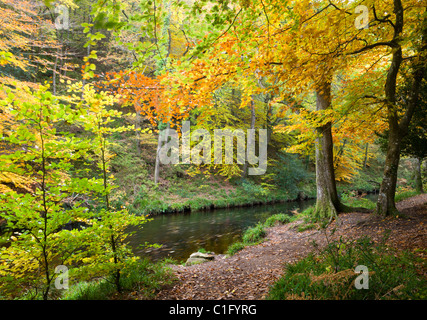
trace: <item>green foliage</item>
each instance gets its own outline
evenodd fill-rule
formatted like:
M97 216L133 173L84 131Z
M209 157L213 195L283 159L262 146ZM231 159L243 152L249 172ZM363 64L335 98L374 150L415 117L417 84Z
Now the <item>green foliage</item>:
M300 232L304 232L304 231L313 229L317 227L318 226L314 223L307 222L303 223L299 225L298 224L297 231Z
M352 207L362 207L370 210L374 210L376 207L376 203L375 203L369 199L358 197L355 196L350 193L342 193L341 196L341 200L343 204Z
M298 155L281 152L279 155L279 159L276 161L273 169L275 185L284 190L289 194L289 198L296 198L300 190L301 192L303 182L307 182L308 180L313 178L313 174L308 171L304 163L300 159Z
M243 249L248 245L242 242L235 242L229 246L227 250L227 254L232 255L233 255L239 251Z
M395 202L398 202L411 197L415 196L420 193L419 192L415 190L408 189L402 188L398 188L398 189L395 196Z
M0 286L8 296L18 296L22 287L37 290L44 299L48 299L51 283L56 279L55 266L61 264L74 265L83 261L86 257L85 244L90 233L88 228L81 230L74 229L68 230L63 228L67 223L82 222L92 226L91 213L79 203L65 211L63 201L73 193L80 193L96 188L96 183L92 183L85 179L73 178L66 174L74 160L85 155L90 146L88 141L76 139L69 135L64 135L59 139L56 134L55 123L63 120L73 122L77 116L70 106L60 104L56 98L47 91L48 87L42 87L33 93L33 99L24 102L10 93L8 99L2 102L4 106L13 107L14 130L1 138L12 146L25 146L23 153L22 148L12 148L13 152L1 155L0 172L11 172L28 178L33 183L34 192L19 193L13 190L0 195L1 215L7 222L7 229L14 232L10 237L10 246L1 248L0 271L2 278Z
M317 300L332 299L368 300L375 299L396 299L400 300L409 299L424 299L427 293L425 283L420 271L426 265L420 258L409 252L398 252L382 244L376 244L367 237L352 241L346 241L342 239L330 243L316 254L313 253L295 263L286 265L284 276L271 287L268 298L273 300L292 299L313 299ZM369 272L369 289L356 289L354 284L355 278L360 274L353 272L357 265L363 265L367 267Z
M230 256L241 250L247 246L254 245L258 244L263 241L267 233L265 229L273 226L279 223L281 224L285 224L292 221L292 217L288 215L284 214L276 214L269 217L263 222L259 222L256 226L248 228L243 234L241 242L236 242L232 244L228 247L227 252Z
M301 220L301 224L300 222L296 227L298 232L302 232L308 230L316 228L320 220L316 217L314 215L315 210L315 206L311 206L306 209L300 213L299 213L291 218L291 221Z
M114 278L117 291L121 292L121 283L120 279L121 275L136 259L133 255L128 245L124 242L127 236L126 229L129 226L135 226L146 222L145 216L141 216L129 215L127 209L117 210L111 205L111 193L113 187L114 175L109 175L110 169L110 163L112 156L109 149L111 144L107 138L111 134L121 132L131 129L123 126L114 127L108 126L114 119L122 116L122 113L112 109L107 109L107 107L117 102L117 97L110 95L105 92L97 92L92 85L85 85L83 91L82 99L73 99L77 109L85 108L86 116L82 118L82 124L87 131L91 133L91 140L100 173L98 188L92 190L97 193L96 197L100 202L99 220L94 225L100 224L93 231L96 241L92 242L93 253L96 257L96 262L91 266L90 271L95 272L99 270L110 275ZM80 92L82 85L78 83L70 87L69 92ZM90 270L85 270L87 275Z
M276 224L279 223L283 224L287 223L291 221L291 216L287 215L282 213L283 214L277 214L273 215L266 219L264 226L268 227L272 227Z
M169 261L165 260L157 263L151 263L148 259L144 259L134 264L120 279L123 295L133 292L138 292L138 299L150 299L154 298L156 292L162 287L171 283L175 279L170 270L166 265ZM106 279L88 282L83 281L71 286L64 294L62 299L67 300L104 300L112 298L116 292L116 288L113 279Z
M261 196L264 192L264 191L263 187L249 180L247 180L242 183L242 187L245 192L250 195Z
M44 86L33 93L33 100L23 101L11 94L1 104L13 110L14 129L3 135L2 139L11 145L25 146L24 153L21 148L12 148L13 152L1 155L0 172L10 172L29 177L33 183L34 192L21 193L11 190L0 196L1 216L7 220L7 229L15 232L9 237L10 245L1 249L0 272L2 279L0 286L6 297L17 297L28 291L39 292L33 297L47 299L51 297L51 287L58 274L54 272L57 265L66 265L69 270L69 276L78 279L88 279L106 275L115 278L116 289L120 291L120 275L126 272L136 260L125 241L127 235L125 231L128 226L146 222L145 217L131 216L126 209L118 210L113 209L110 204L110 194L113 189L113 177L108 174L110 157L108 148L109 144L106 137L113 132L123 131L127 128L107 128L112 117L121 115L115 111L107 111L106 107L114 102L114 98L105 93L98 93L90 86L86 86L81 99L76 94L73 100L74 106L61 104ZM101 177L97 178L75 177L67 173L77 159L92 162L98 167ZM69 133L62 132L61 136L57 135L56 124L63 121L84 127L88 134L86 138L78 138ZM96 204L92 210L79 201L65 207L65 201L75 194L84 194ZM70 223L82 224L80 228L63 228ZM81 90L81 84L77 84L71 90Z
M260 241L265 237L266 233L263 224L258 223L255 227L248 228L244 233L242 238L244 243L255 243Z

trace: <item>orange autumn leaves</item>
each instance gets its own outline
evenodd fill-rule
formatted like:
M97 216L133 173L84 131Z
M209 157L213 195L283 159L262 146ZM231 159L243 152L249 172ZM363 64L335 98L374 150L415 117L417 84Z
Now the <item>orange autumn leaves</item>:
M286 121L286 131L295 133L299 143L287 150L302 153L312 151L315 134L315 128L331 121L335 147L337 179L348 179L362 162L366 143L373 143L376 132L382 132L387 126L384 120L383 88L390 52L383 48L370 51L365 55L353 56L349 53L380 37L386 39L391 30L378 22L372 23L368 29L361 30L354 28L354 9L356 3L300 0L296 1L269 0L259 1L253 0L235 6L236 17L233 24L225 24L214 41L210 38L208 46L201 55L189 53L184 57L176 57L176 61L170 63L168 71L153 78L136 71L118 73L111 83L123 97L123 102L131 104L155 126L160 121L179 126L180 121L189 115L192 110L208 106L209 112L222 112L215 105L213 95L217 90L226 87L234 87L241 91L240 108L248 108L252 99L261 93L273 95L269 106ZM333 92L332 109L325 112L315 112L312 95L326 74L333 74L332 82ZM391 10L391 1L372 1L363 2L370 8L375 4L377 13L380 18ZM413 20L417 17L412 12L407 18ZM304 107L295 108L292 101ZM366 96L379 97L376 99L366 98ZM418 5L416 1L410 1L414 6ZM199 43L198 39L190 39L195 43ZM412 10L410 6L404 10ZM275 128L281 130L284 126Z
M111 89L120 95L122 104L134 106L136 112L144 116L151 124L155 129L160 122L168 123L173 127L180 126L181 121L189 116L190 112L194 106L190 96L185 88L180 87L172 81L168 74L164 74L153 78L148 77L141 72L134 71L126 72L122 71L117 73L107 74L104 83Z

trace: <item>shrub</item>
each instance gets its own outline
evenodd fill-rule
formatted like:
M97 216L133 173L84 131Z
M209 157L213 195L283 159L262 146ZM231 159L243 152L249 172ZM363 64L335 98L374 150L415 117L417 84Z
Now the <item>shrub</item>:
M303 185L305 186L309 184L307 182L314 178L312 173L307 170L306 165L296 154L292 154L283 152L278 153L279 158L272 169L273 174L274 172L274 183L282 190L286 190L288 193L290 198L296 198Z

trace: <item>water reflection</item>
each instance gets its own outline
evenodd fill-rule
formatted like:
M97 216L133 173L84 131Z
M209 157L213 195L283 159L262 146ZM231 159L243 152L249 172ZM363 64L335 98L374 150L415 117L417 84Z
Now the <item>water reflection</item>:
M166 214L155 216L153 220L143 225L142 228L131 228L128 230L136 232L128 238L135 254L142 257L147 256L155 261L165 257L170 257L179 261L187 259L191 253L196 251L201 248L220 254L225 252L231 243L238 241L243 231L249 227L254 226L259 221L263 221L268 217L277 213L285 213L292 214L292 211L297 210L300 212L309 206L315 203L315 200L309 200L298 202L290 202L278 204L239 208L225 209L218 209L211 211L206 211L176 214ZM144 242L161 244L162 248L139 248Z

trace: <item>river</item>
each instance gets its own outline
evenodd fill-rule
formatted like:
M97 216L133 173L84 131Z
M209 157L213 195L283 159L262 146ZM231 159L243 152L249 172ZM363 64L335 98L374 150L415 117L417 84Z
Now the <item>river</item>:
M153 217L153 220L144 224L140 228L132 227L128 230L135 233L127 238L135 255L142 257L148 257L155 262L168 256L179 261L186 260L190 254L202 248L219 254L225 253L229 245L239 240L244 230L255 225L260 221L263 221L270 216L277 213L286 213L292 215L295 210L301 211L314 204L316 200L308 200L266 205L212 210L187 213L169 214L161 214ZM140 245L147 242L159 244L162 248L141 248Z

